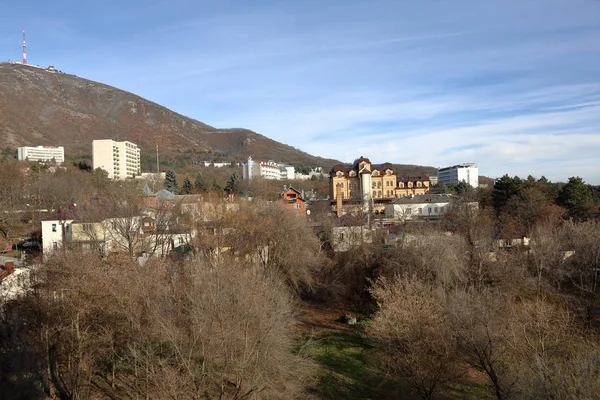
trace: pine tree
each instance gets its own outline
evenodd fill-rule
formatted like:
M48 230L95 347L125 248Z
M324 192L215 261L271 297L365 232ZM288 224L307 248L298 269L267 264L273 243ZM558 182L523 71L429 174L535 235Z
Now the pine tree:
M202 174L199 170L196 176L194 184L194 188L196 192L206 192L208 188L207 189L206 183Z
M177 179L177 177L174 171L170 170L168 170L165 177L164 184L165 189L169 190L170 191L175 194L177 194L179 190Z
M233 172L226 183L225 190L228 194L234 194L239 192L239 180L238 176L236 172Z
M592 187L584 182L582 178L578 177L571 177L566 185L559 191L557 202L568 210L569 216L580 220L584 220L589 218L596 212L597 208L593 201L593 192Z
M212 190L214 191L221 192L223 190L219 183L217 179L215 178L213 181Z
M180 192L180 194L191 194L193 189L191 181L186 177L184 180L182 188Z

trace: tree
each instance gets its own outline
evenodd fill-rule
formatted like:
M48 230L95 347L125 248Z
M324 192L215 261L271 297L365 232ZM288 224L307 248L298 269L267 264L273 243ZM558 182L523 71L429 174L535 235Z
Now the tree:
M164 184L165 189L169 190L170 191L175 194L178 194L179 190L177 179L177 177L174 171L172 170L168 170L165 177Z
M201 172L202 171L198 171L194 183L194 190L197 192L206 192L208 188L207 188L205 180Z
M591 186L584 183L583 179L579 177L571 177L566 185L558 192L558 203L568 210L568 215L577 220L583 220L588 219L596 212L598 207L593 202L593 191Z
M214 178L212 186L212 190L216 192L222 192L223 189L219 183L217 179L218 178Z
M240 185L238 176L236 172L233 172L230 176L227 182L225 187L225 191L229 194L235 194L239 193Z
M191 194L193 189L191 181L186 177L184 180L182 188L180 192L180 194Z
M408 379L413 390L423 399L431 399L442 384L456 380L465 372L459 360L455 341L446 321L442 291L413 278L381 279L376 282L371 290L380 307L369 326L369 333L374 340L380 344L383 368L389 372L391 376L400 376Z
M499 215L505 205L513 196L517 195L524 186L523 180L516 175L513 179L506 174L495 182L494 187L492 194L493 201L495 210L496 210L496 215Z
M468 192L470 192L474 190L474 189L470 184L463 180L456 185L456 191L458 195L462 195Z

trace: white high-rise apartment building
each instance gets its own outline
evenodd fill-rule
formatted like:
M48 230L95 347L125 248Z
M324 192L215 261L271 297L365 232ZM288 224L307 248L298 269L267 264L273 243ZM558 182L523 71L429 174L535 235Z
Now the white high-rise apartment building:
M125 179L134 177L140 175L141 171L140 162L140 151L136 144L126 141L119 142L108 139L103 140L94 140L92 145L93 147L93 169L100 168L106 170L110 179Z
M478 178L479 174L477 165L474 163L466 163L452 166L438 169L438 173L437 180L447 185L456 185L463 180L474 188L478 188Z
M54 161L58 164L62 164L64 161L64 147L48 146L39 146L35 147L18 147L18 160L24 161L43 162L50 162Z

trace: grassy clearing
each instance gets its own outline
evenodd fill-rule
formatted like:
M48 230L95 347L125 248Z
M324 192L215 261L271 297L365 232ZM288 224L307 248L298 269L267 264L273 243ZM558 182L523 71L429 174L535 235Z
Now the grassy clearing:
M303 344L297 351L311 358L322 367L318 379L309 391L319 399L360 400L419 399L402 379L392 380L378 373L369 363L369 356L375 349L375 345L371 342L359 331L326 331L315 337L304 337ZM454 383L442 386L438 399L464 399L469 400L492 399L491 393L485 385L471 382Z
M387 399L398 398L398 383L391 382L384 377L376 374L367 361L367 355L375 346L358 331L342 331L340 332L326 332L316 337L310 338L300 351L314 360L323 368L319 379L310 391L319 398L326 399L354 400L361 399Z

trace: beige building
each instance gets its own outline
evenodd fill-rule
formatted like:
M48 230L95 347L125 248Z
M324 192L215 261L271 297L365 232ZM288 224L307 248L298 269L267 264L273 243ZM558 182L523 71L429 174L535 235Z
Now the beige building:
M92 145L93 147L93 169L100 168L108 172L109 179L123 179L132 178L141 174L140 159L140 151L136 144L126 141L119 142L108 139L103 140L94 140Z
M397 198L428 193L430 188L430 182L428 177L424 175L419 177L397 176L391 163L378 164L372 164L370 160L361 156L350 165L339 164L334 166L330 173L330 200L336 201L339 193L344 203L362 204L365 208L370 205L377 211L383 211L383 205Z

